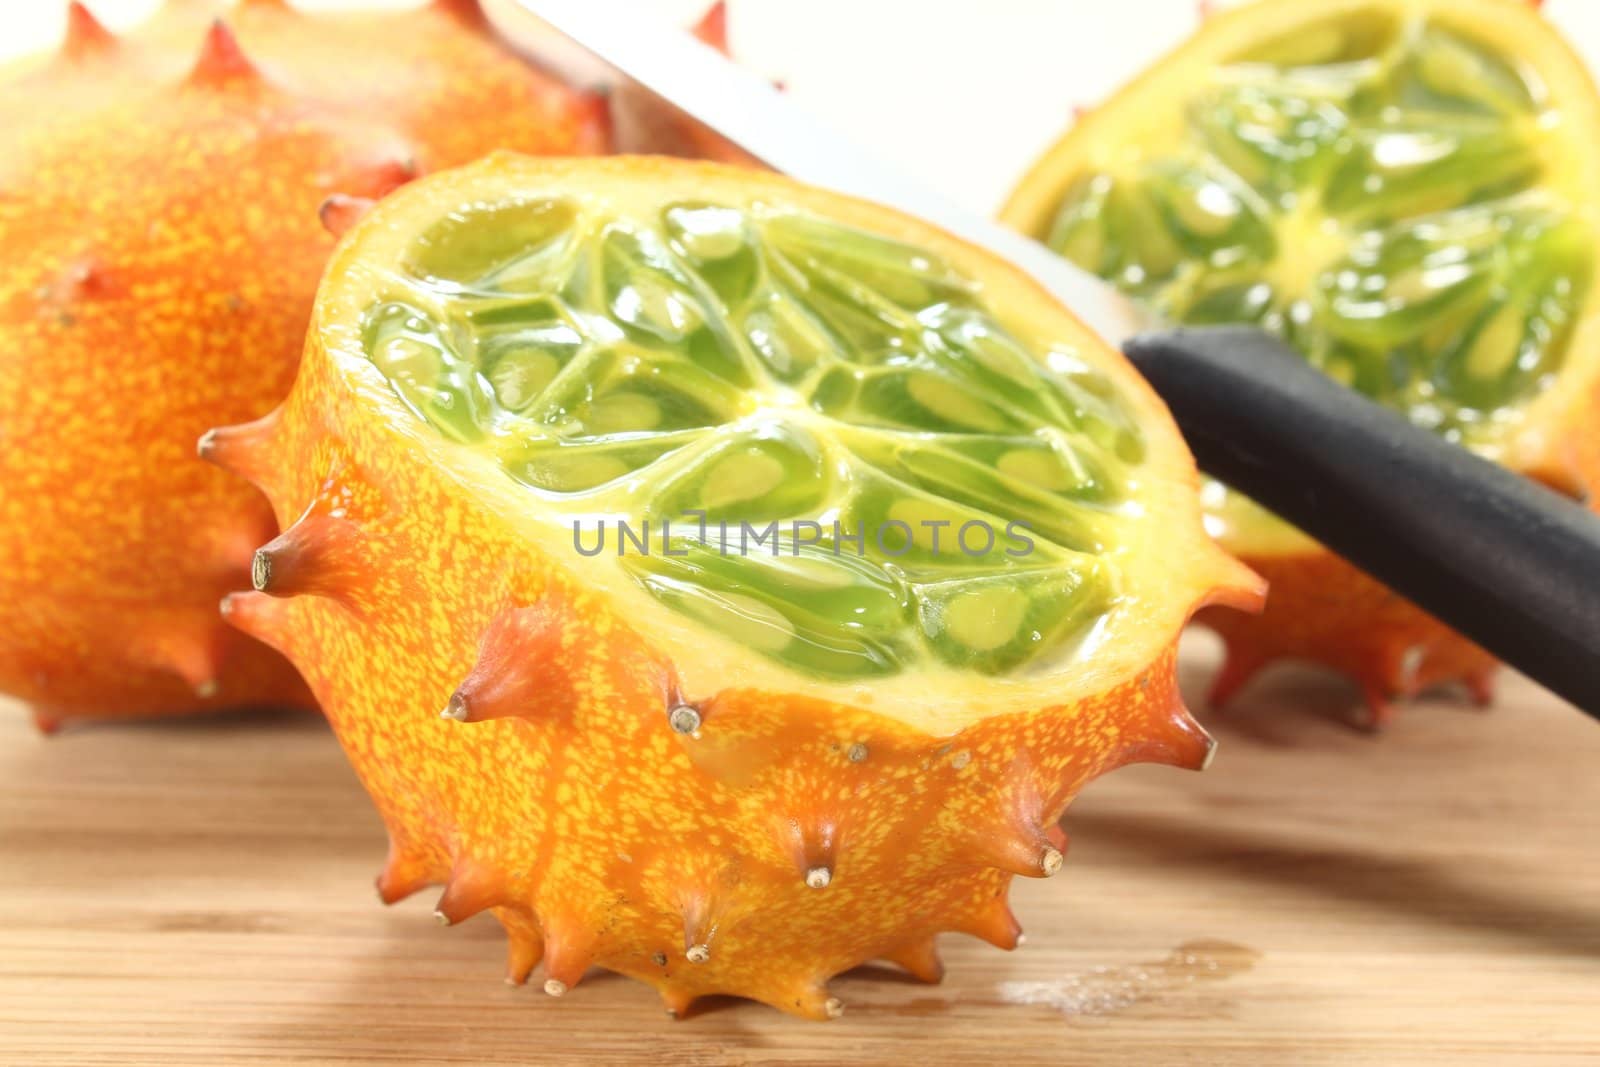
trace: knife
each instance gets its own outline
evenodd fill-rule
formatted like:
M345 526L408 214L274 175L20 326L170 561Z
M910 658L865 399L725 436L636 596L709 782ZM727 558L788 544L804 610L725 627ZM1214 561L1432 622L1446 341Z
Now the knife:
M1109 343L1121 347L1169 406L1202 469L1257 501L1593 717L1600 719L1600 519L1574 502L1433 435L1318 372L1280 341L1257 329L1234 327L1176 330L1133 336L1139 317L1121 293L1031 239L949 202L816 120L759 77L663 21L614 0L513 0L594 57L770 166L799 180L898 208L1002 256L1032 276Z

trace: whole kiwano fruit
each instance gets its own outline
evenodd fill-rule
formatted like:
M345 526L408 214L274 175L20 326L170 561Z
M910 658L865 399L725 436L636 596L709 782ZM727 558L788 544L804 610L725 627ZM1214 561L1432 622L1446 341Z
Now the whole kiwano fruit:
M593 964L651 983L676 1014L707 993L737 994L815 1019L839 1014L826 980L876 957L937 980L936 936L958 930L1010 949L1020 933L1004 899L1012 875L1053 875L1066 847L1056 822L1084 782L1131 761L1203 767L1212 745L1184 711L1173 676L1178 632L1198 606L1258 606L1262 583L1205 535L1193 462L1159 400L1127 365L1016 269L915 219L757 171L656 159L544 160L501 154L392 193L345 236L325 275L296 386L271 416L211 434L211 456L266 491L286 529L255 554L251 591L228 598L229 621L283 651L304 673L389 829L390 853L378 889L387 902L440 883L437 917L450 924L490 909L509 934L508 978L521 983L543 958L545 992L565 995Z
M1600 242L1600 97L1586 69L1552 26L1526 0L1264 0L1210 17L1191 40L1080 120L1023 181L1003 213L1007 221L1121 287L1160 320L1190 324L1253 323L1281 335L1319 369L1455 442L1576 497L1595 499L1600 483L1600 320L1595 259ZM1488 653L1248 500L1214 483L1205 489L1209 517L1224 544L1268 578L1273 596L1260 617L1203 616L1225 638L1229 657L1213 696L1222 703L1266 663L1283 656L1320 661L1357 679L1376 726L1389 715L1389 701L1444 682L1465 682L1486 702L1495 663Z
M317 282L334 241L318 220L319 205L379 196L422 170L459 164L498 147L568 154L606 150L604 106L543 74L506 48L474 3L452 0L412 11L311 16L273 0L245 0L230 16L235 32L212 18L212 5L174 0L145 27L119 40L74 4L61 53L10 73L0 94L0 454L0 691L26 700L47 729L68 716L113 717L307 700L303 685L281 657L225 626L215 613L218 598L247 578L252 549L276 527L261 495L196 459L193 439L209 425L260 415L288 392Z

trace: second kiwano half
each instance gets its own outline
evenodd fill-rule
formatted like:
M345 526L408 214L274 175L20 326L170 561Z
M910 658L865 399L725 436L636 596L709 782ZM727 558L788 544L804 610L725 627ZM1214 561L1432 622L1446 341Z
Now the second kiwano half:
M1127 291L1160 321L1190 324L1252 323L1277 333L1326 373L1447 438L1572 496L1594 500L1600 490L1600 319L1595 259L1600 243L1600 95L1582 62L1527 0L1262 0L1209 18L1193 38L1080 121L1027 175L1004 210L1004 219ZM1387 718L1390 700L1445 682L1465 682L1486 702L1495 661L1485 651L1246 499L1214 483L1205 489L1208 514L1223 543L1269 579L1273 598L1260 617L1206 616L1227 642L1229 658L1213 697L1221 703L1266 663L1282 656L1315 660L1347 673L1362 685L1374 725Z
M523 982L543 959L545 991L562 996L594 965L650 982L676 1014L704 994L736 994L817 1019L843 1010L825 989L831 975L879 957L936 980L938 934L958 930L1009 949L1020 935L1005 898L1011 876L1054 874L1066 844L1055 824L1073 795L1093 777L1137 760L1202 767L1212 744L1183 709L1173 675L1177 635L1202 605L1258 606L1262 583L1205 535L1193 462L1159 400L1121 359L1012 267L909 217L762 173L661 160L543 161L505 154L416 182L382 201L340 243L318 296L301 372L286 403L267 418L210 435L209 456L265 490L285 531L256 554L253 590L225 602L230 621L284 652L302 670L387 824L391 850L378 887L387 902L436 884L441 921L492 911L509 934L508 978Z

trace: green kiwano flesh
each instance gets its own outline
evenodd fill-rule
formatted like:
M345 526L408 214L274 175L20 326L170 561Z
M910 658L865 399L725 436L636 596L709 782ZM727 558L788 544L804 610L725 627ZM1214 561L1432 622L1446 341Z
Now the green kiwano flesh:
M1500 432L1558 373L1589 285L1595 250L1561 191L1553 114L1536 72L1511 64L1492 47L1436 20L1372 10L1294 31L1218 65L1187 101L1183 134L1164 149L1146 151L1125 167L1082 175L1067 191L1047 239L1055 249L1131 293L1163 319L1190 324L1255 323L1282 335L1322 370L1449 438L1491 451Z
M992 674L1055 665L1086 650L1118 595L1117 535L1145 449L1139 426L1111 383L1064 346L1026 346L987 308L979 285L927 251L786 207L683 202L635 212L564 197L483 204L440 220L420 237L364 319L364 349L408 405L443 435L493 456L507 475L572 523L576 551L614 556L629 576L670 608L816 678L844 679L888 675L928 661Z

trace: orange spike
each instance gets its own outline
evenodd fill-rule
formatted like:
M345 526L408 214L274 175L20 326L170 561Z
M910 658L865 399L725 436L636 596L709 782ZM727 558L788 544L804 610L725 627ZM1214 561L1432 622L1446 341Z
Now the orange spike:
M1266 657L1242 645L1227 648L1223 666L1217 675L1208 694L1207 702L1210 707L1217 709L1224 707L1268 662Z
M1365 680L1361 684L1366 710L1365 727L1374 732L1381 731L1394 719L1395 709L1389 694L1379 680Z
M1590 492L1581 464L1570 449L1551 449L1550 454L1543 458L1527 472L1528 476L1545 485L1554 491L1581 503L1587 502Z
M1475 704L1480 707L1489 707L1494 701L1498 669L1492 666L1467 677L1464 682Z
M375 882L380 900L386 905L391 905L410 896L436 882L431 873L431 865L425 856L404 847L392 831L389 836L388 853L383 867Z
M617 121L612 94L606 87L573 92L572 106L579 119L578 125L588 133L586 151L599 155L616 153L616 125Z
M288 616L289 606L287 602L256 592L231 593L223 598L220 609L222 616L230 625L283 653L294 631Z
M490 907L505 903L506 892L505 881L499 870L463 854L457 861L449 877L447 885L436 905L434 915L444 925L458 924Z
M885 953L884 958L900 967L921 981L931 984L938 984L944 976L944 967L937 948L937 939L934 934L907 943L892 951Z
M559 998L579 984L594 960L592 935L573 924L557 919L544 921L545 937L545 966L546 980L543 988L547 995Z
M684 956L691 963L700 964L708 962L711 957L712 942L719 926L719 918L711 896L696 892L688 898L682 908L684 939Z
M1135 743L1121 755L1121 764L1152 762L1190 770L1205 770L1215 755L1216 742L1194 718L1186 706L1178 689L1175 679L1169 678L1163 684L1166 691L1156 690L1154 682L1147 697L1150 714L1148 722L1152 732L1146 736L1135 735L1129 739Z
M476 664L451 697L441 716L469 723L516 716L532 720L564 719L575 699L572 680L581 674L580 649L562 646L562 634L572 632L570 613L560 595L549 591L537 605L505 608L490 621L481 641Z
M218 624L208 622L201 631L187 630L156 635L143 632L132 641L134 655L140 660L176 675L201 699L209 699L217 694L226 653L233 636L228 629Z
M101 260L93 256L85 256L73 262L59 274L49 288L50 293L57 301L66 302L100 299L117 295L118 289L113 276Z
M1209 592L1198 601L1193 610L1197 612L1206 608L1215 607L1228 608L1248 614L1259 614L1265 609L1270 584L1261 576L1242 564L1234 563L1230 568L1232 573L1229 579Z
M367 169L355 193L375 201L418 177L422 171L414 155L383 160Z
M37 731L43 736L52 736L58 733L62 726L62 719L44 709L34 708L31 713L33 723Z
M1064 862L1064 852L1052 843L1046 833L1030 821L1016 821L1009 825L988 826L977 829L971 839L973 850L972 858L975 862L1026 877L1047 878L1057 873Z
M1007 779L1014 784L1000 797L989 818L977 824L966 822L951 830L965 839L964 851L960 858L975 865L997 868L1010 873L1035 878L1051 877L1058 872L1064 861L1064 837L1045 815L1045 805L1036 791L1034 767L1027 755L1019 754L1014 759Z
M503 908L497 913L506 931L508 940L506 983L513 985L525 985L534 968L541 962L543 955L543 938L536 922L530 914L520 909Z
M188 76L189 85L214 86L241 79L259 79L260 73L241 50L233 33L221 19L213 21L204 40L199 58Z
M687 1017L697 997L692 993L677 987L662 987L657 990L661 997L667 1014L676 1019L681 1019Z
M817 982L796 991L790 998L796 1013L818 1021L825 1021L839 1018L844 1014L845 1006L840 999L829 994L825 984Z
M1020 925L1004 899L996 898L988 908L957 923L953 929L979 938L1004 950L1012 950L1022 943L1023 937Z
M456 19L469 26L481 26L486 28L489 24L488 19L482 8L481 0L433 0L433 8L442 13Z
M782 846L790 853L806 885L813 889L826 889L832 882L837 872L838 829L833 820L825 816L814 816L804 820L797 818L788 818L781 821L778 832Z
M318 211L319 220L325 230L335 237L341 237L372 209L376 201L371 198L334 194L323 201Z
M363 536L359 527L348 519L329 514L309 511L291 526L254 553L251 570L252 585L256 591L276 597L307 595L327 596L348 603L350 594L363 577Z
M725 56L730 56L727 25L727 10L725 0L715 0L691 29L692 35L705 44L717 50Z
M247 584L252 560L255 550L278 534L278 525L264 501L262 506L241 509L235 520L219 527L208 552L214 562L214 572L225 585L236 587Z
M275 485L278 469L272 458L273 442L281 420L281 409L275 409L266 415L252 422L208 430L198 441L197 452L201 458L267 491Z
M107 51L116 45L117 38L100 23L85 5L77 0L72 0L67 9L66 31L62 47L62 54L70 60L76 61Z

